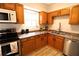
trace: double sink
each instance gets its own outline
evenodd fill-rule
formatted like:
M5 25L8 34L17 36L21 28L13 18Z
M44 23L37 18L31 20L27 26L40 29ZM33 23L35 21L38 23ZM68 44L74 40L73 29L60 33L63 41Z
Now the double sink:
M66 38L75 40L79 40L79 34L74 34L66 32L60 31L54 31L50 34L61 36Z

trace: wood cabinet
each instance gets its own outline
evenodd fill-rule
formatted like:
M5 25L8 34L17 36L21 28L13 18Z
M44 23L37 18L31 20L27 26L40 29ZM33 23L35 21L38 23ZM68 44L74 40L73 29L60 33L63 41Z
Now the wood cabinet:
M23 39L22 38L21 43L22 55L25 56L23 55L28 55L30 53L35 50L35 39L32 37L29 38Z
M50 13L52 13L52 17L60 16L60 14L61 10L57 10L52 12Z
M64 8L62 9L61 10L60 16L61 14L61 16L65 15L69 15L70 13L70 8Z
M64 43L64 37L59 36L55 36L55 43L54 47L59 50L62 51L63 51Z
M4 9L15 10L15 3L4 3L3 6Z
M54 35L48 34L48 45L52 47L54 47L55 42L54 41Z
M41 47L43 47L47 45L47 34L41 34Z
M35 36L24 39L22 39L20 43L22 43L19 45L21 45L20 49L21 47L21 54L24 56L30 54L30 53L43 47L46 45L47 45L47 34L42 34Z
M48 45L57 49L61 51L63 51L64 39L64 37L54 35L50 34L48 36Z
M79 5L77 5L70 8L70 17L69 24L74 25L79 25Z
M53 24L54 20L54 16L53 18L52 13L48 13L48 22L47 20L48 25L49 25Z
M35 38L35 46L36 50L40 49L41 47L41 39L40 35L37 35Z
M16 4L16 11L17 23L20 24L24 24L24 9L22 4Z
M5 9L11 10L15 10L16 11L16 15L17 23L20 24L24 24L24 9L22 4L12 3L0 3L0 8Z
M47 45L47 34L40 34L42 35L38 35L36 41L35 45L37 50L38 49L39 49Z
M0 8L11 10L15 10L15 3L0 3Z
M40 17L40 23L39 21L40 25L43 25L47 23L47 13L43 11L42 11L39 13Z
M0 3L0 8L3 8L3 3Z

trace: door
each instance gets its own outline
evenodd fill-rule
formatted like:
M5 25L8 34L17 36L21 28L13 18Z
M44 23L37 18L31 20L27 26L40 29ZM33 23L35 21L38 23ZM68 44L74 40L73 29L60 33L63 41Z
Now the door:
M52 47L54 47L55 44L54 39L55 41L54 35L50 34L48 34L48 45Z
M41 34L41 46L43 47L47 45L47 34Z
M22 55L27 55L32 52L35 48L35 40L32 38L28 38L21 40L21 45L22 51Z
M19 4L16 4L16 10L17 22L19 24L24 24L24 10L23 5Z
M47 23L47 13L43 11L41 11L39 15L40 15L40 25L43 25Z
M41 48L41 39L40 35L39 35L35 37L35 46L36 50Z
M79 41L75 40L75 41L70 40L72 39L65 39L64 44L64 51L63 51L65 55L72 56L79 56Z
M62 51L63 51L64 43L64 37L59 36L55 36L55 43L54 47L59 50Z
M77 5L70 8L70 17L69 24L74 25L79 25L79 5Z

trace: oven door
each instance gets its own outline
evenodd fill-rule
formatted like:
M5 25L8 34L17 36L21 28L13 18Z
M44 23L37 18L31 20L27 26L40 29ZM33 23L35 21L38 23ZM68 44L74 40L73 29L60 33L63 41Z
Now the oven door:
M12 42L0 45L0 55L5 56L13 55L14 54L18 53L18 46L17 41L13 42Z

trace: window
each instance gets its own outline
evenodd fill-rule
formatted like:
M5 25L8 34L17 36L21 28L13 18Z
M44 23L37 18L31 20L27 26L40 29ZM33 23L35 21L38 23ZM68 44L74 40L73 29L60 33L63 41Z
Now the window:
M34 29L39 27L39 12L33 11L34 10L24 9L24 16L26 28L30 29Z

